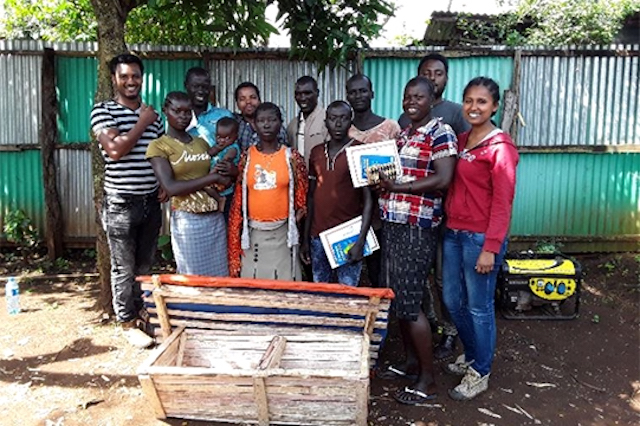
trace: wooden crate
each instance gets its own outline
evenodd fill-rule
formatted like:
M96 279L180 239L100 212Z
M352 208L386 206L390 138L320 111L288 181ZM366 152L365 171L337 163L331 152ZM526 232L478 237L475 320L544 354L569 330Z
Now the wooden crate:
M138 374L144 393L152 404L158 418L174 417L190 419L244 423L295 425L367 425L370 359L377 357L377 348L371 349L370 338L385 331L391 292L385 289L360 289L339 285L290 283L275 281L177 276L141 277L144 289L153 293L146 301L163 342L139 369Z

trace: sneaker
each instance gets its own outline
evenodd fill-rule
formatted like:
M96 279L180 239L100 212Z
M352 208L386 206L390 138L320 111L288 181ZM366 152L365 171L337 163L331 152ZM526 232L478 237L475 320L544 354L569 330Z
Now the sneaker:
M460 401L465 401L470 400L488 389L489 375L481 376L473 367L468 367L467 371L460 384L453 389L449 390L449 394L452 399Z
M458 356L454 363L450 363L446 365L445 369L444 369L446 373L453 375L460 376L465 376L470 365L474 361L466 362L464 353L463 355Z
M128 343L135 347L143 349L149 347L154 344L154 339L148 335L138 328L138 320L133 320L121 324L122 326L122 333Z

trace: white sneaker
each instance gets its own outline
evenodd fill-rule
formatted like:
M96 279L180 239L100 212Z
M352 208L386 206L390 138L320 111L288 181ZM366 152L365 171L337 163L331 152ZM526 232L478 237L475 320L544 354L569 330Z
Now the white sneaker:
M464 353L462 354L452 363L447 364L445 368L445 372L449 374L459 376L465 376L470 365L474 361L466 362Z
M455 400L462 401L470 400L488 389L488 385L490 373L482 377L476 370L471 367L468 367L467 371L460 384L448 392L451 398Z
M135 320L122 324L122 333L128 343L135 347L143 349L152 346L155 340L137 327L137 321Z

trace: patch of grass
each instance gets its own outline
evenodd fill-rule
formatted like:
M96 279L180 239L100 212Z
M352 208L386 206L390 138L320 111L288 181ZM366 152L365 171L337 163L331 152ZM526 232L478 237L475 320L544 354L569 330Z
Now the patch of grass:
M534 247L534 252L541 254L553 254L560 253L561 249L564 245L562 243L555 240L554 238L550 240L541 240L537 241Z
M67 270L69 269L71 265L70 261L64 258L57 258L54 262L53 266L58 270Z

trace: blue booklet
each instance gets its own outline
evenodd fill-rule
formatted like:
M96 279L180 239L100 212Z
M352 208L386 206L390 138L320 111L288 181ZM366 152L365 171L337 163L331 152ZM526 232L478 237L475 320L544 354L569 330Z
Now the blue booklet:
M332 244L333 256L337 265L341 266L347 263L348 261L347 253L356 242L358 238L358 234L338 241ZM372 252L371 248L366 241L363 250L363 255L366 256L370 255Z
M357 217L337 226L320 233L320 238L326 255L332 268L332 270L347 263L347 253L357 240L362 226L362 216ZM364 256L370 255L374 251L379 249L379 244L371 228L368 231L363 251Z
M374 143L353 145L346 148L347 161L352 182L354 187L358 188L375 184L379 182L380 173L384 173L389 179L396 179L402 175L402 167L395 140L390 140Z

